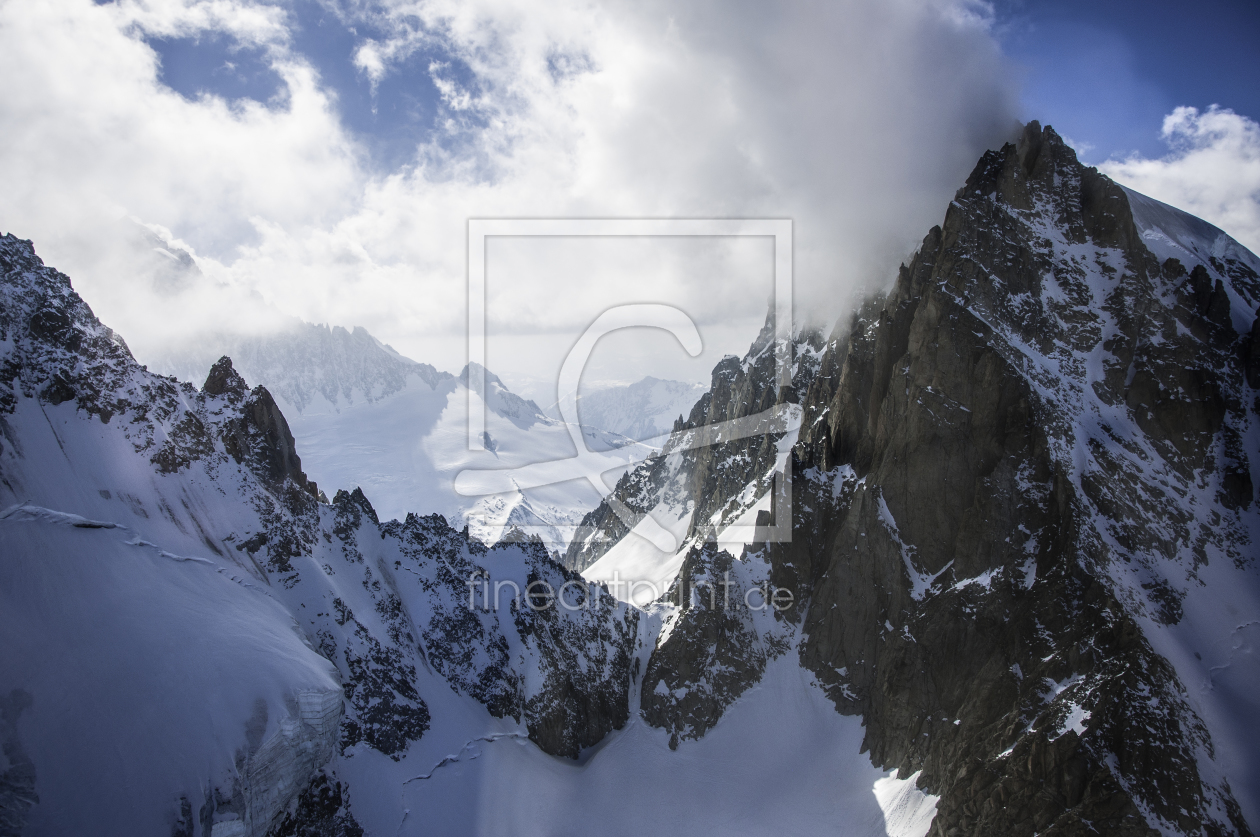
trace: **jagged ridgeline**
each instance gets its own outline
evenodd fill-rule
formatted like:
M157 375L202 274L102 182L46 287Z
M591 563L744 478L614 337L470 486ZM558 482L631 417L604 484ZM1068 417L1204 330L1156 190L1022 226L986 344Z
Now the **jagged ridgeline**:
M772 322L743 359L726 358L660 455L629 472L579 530L561 567L536 543L517 538L488 549L435 514L381 522L364 492L307 481L286 421L272 397L221 360L201 389L148 373L26 241L0 239L0 744L0 835L86 833L211 835L518 832L660 828L729 834L732 822L789 832L897 835L1247 834L1260 809L1260 669L1252 652L1260 629L1260 319L1260 260L1214 227L1121 187L1079 161L1052 130L1031 123L1017 141L985 156L888 291L842 321L830 336L806 333L792 340L793 385L776 386ZM637 520L666 512L679 522L666 599L638 610L577 576L631 541ZM762 760L765 737L752 718L809 735L852 721L852 752ZM582 589L582 608L485 607L495 581ZM734 545L722 532L770 491L782 493L758 521L790 515L792 541ZM765 414L765 432L695 447L713 424ZM494 814L501 799L561 801L531 818ZM768 587L792 592L780 608L729 607ZM702 800L734 783L736 810L706 810ZM445 780L424 811L404 799ZM880 796L895 768L899 802Z
M874 762L922 772L921 782L941 796L933 832L942 834L1127 833L1249 834L1237 800L1258 801L1257 744L1242 704L1255 708L1256 661L1235 652L1253 639L1258 599L1260 428L1258 423L1260 262L1218 229L1127 190L1080 163L1053 131L1031 123L1016 144L986 154L883 302L855 318L846 341L831 344L807 396L797 459L796 534L792 546L771 548L772 576L803 591L801 656L842 712L862 713Z
M1079 161L1053 130L1031 123L1017 142L985 156L889 292L840 322L817 361L808 335L792 349L813 362L798 364L794 392L777 393L757 344L743 362L725 361L676 440L695 426L757 412L778 399L799 400L804 410L793 455L792 544L752 545L742 563L766 562L770 583L796 592L796 604L780 618L796 627L799 656L841 712L862 715L872 759L940 795L933 834L1135 833L1250 833L1237 799L1260 803L1259 751L1250 724L1260 675L1250 651L1260 618L1257 388L1260 384L1260 260L1210 224L1124 189ZM643 688L644 717L684 738L702 735L761 674L785 630L760 628L708 609L701 595L656 650ZM772 471L774 436L663 456L626 475L613 496L641 516L660 508L694 508L679 577L720 575L725 560L701 543L744 487ZM628 527L607 503L587 518L566 559L575 568L589 567L625 537Z
M28 241L0 238L0 344L5 352L0 367L0 620L4 763L0 763L0 834L237 834L360 833L333 765L344 759L401 761L437 720L430 706L450 704L453 693L516 725L545 752L571 759L626 722L639 613L595 587L575 584L582 608L535 610L505 592L502 608L469 607L469 578L490 575L520 591L539 581L556 590L580 579L554 563L536 541L487 548L436 515L381 522L361 490L340 491L329 504L304 474L287 423L265 387L249 388L226 357L214 366L202 389L149 373L134 361L120 337L98 322L63 275L42 265Z

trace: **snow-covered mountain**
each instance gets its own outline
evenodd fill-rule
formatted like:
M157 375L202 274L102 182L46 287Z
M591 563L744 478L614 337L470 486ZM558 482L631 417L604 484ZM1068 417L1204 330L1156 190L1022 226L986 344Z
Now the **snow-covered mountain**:
M626 475L609 501L586 519L565 560L600 579L617 570L673 578L671 595L685 606L658 642L643 683L642 716L682 740L704 737L785 652L814 674L839 711L863 716L871 759L937 796L932 834L1249 834L1260 813L1260 749L1251 730L1260 707L1260 665L1252 652L1260 616L1260 317L1260 260L1210 224L1127 190L1081 164L1051 129L1031 123L1017 142L985 156L889 293L836 327L802 396L798 438L784 460L772 453L786 436L769 435L758 451L726 443L707 459L691 453L686 434L750 408L769 376L748 373L757 354L715 371L713 388L660 456ZM735 619L709 593L734 577L793 591L791 601L771 624ZM791 541L765 543L767 527L745 548L710 509L752 516L763 526L790 512ZM677 518L678 551L655 549L637 530ZM747 393L715 418L704 412L734 386ZM633 533L610 506L617 499L639 516ZM792 486L773 492L763 476L777 467Z
M689 415L693 406L708 389L706 385L659 379L649 376L630 385L611 385L595 388L569 400L576 403L577 416L583 426L603 430L638 441L650 442L659 439L657 446L672 432L678 419ZM555 405L550 412L558 416L559 405Z
M793 338L793 385L776 386L772 322L743 357L722 360L708 390L659 453L629 472L583 524L565 560L610 584L591 584L516 533L491 549L434 514L383 522L363 491L307 478L309 451L265 386L250 389L228 359L215 364L201 389L146 372L26 242L0 238L0 834L273 835L621 833L931 835L1117 834L1249 835L1260 813L1260 750L1251 731L1260 708L1260 667L1252 650L1260 617L1260 262L1217 229L1123 189L1078 161L1052 130L1030 123L1018 141L986 154L894 284L831 333ZM539 426L537 410L486 375L491 435ZM668 584L666 594L637 608L634 581Z
M27 241L0 238L0 376L0 545L0 675L5 761L0 764L0 822L10 834L175 834L362 833L346 804L345 787L392 788L392 803L357 812L371 833L393 832L405 814L406 780L441 762L453 742L530 740L546 752L572 757L627 721L631 660L637 652L640 614L589 585L569 588L585 607L540 611L505 594L502 606L468 607L469 577L490 577L524 591L535 581L557 590L576 577L564 574L538 543L510 543L489 550L436 515L382 523L360 490L337 492L332 504L317 502L284 417L266 388L249 389L227 359L215 366L201 389L144 371L115 334L98 322L62 275L43 266ZM454 810L434 822L458 822L467 814Z
M283 328L255 333L224 332L198 336L194 343L176 347L151 362L156 371L187 381L201 381L219 357L230 356L236 369L248 380L265 384L289 415L323 415L352 405L379 401L404 390L413 380L433 388L452 376L405 357L358 326L349 332L346 328L311 324L292 318Z
M463 471L515 469L534 463L571 458L578 454L568 425L545 416L537 405L512 393L495 374L483 372L486 393L469 390L467 369L457 377L404 357L360 328L350 331L293 321L287 329L252 335L226 334L198 341L196 351L173 352L159 365L162 371L191 380L201 380L218 357L228 356L247 382L266 385L289 420L289 426L305 455L304 469L319 484L361 487L382 517L402 519L413 509L442 514L456 527L469 526L474 537L493 544L514 527L541 537L550 549L564 551L580 518L596 506L619 475L650 452L625 437L591 428L581 429L586 448L597 451L598 467L608 474L602 490L587 480L572 479L552 485L463 496L455 489L455 477ZM485 451L468 450L467 424L470 408L485 414Z
M768 670L762 693L731 712L734 723L701 741L678 743L639 715L639 684L669 607L635 610L552 562L540 544L512 540L489 549L434 515L382 522L361 490L337 490L331 503L319 502L284 416L264 386L250 389L228 359L215 364L201 389L150 373L134 361L119 337L96 320L63 276L41 264L28 241L0 238L0 440L0 684L0 825L7 834L197 835L544 834L582 830L763 832L788 819L810 831L844 820L868 835L886 834L886 823L926 827L932 800L860 756L860 723L833 713L807 673L786 661ZM746 791L768 770L799 777L771 799L755 799ZM701 782L722 818L694 803ZM544 589L566 597L564 606L546 606Z

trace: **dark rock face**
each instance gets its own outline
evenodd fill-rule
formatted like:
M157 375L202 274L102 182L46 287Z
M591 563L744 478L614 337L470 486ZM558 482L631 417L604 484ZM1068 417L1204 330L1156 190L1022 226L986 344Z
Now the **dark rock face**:
M243 377L234 369L231 359L224 355L212 367L202 388L203 392L217 396L234 396L242 399L248 392L248 387Z
M235 459L243 464L248 462L270 482L277 485L289 480L317 496L317 491L302 472L300 458L296 452L295 440L284 417L269 392L259 385L246 397L240 407L241 415L227 423L223 439L226 450Z
M335 778L331 778L325 773L320 773L300 795L293 810L287 812L283 820L268 832L268 837L361 837L365 833L348 808L348 788Z
M1249 833L1228 790L1199 776L1199 753L1211 743L1176 674L1145 638L1132 610L1169 625L1180 619L1180 585L1167 579L1132 588L1111 567L1137 563L1156 580L1169 577L1166 560L1191 569L1212 549L1241 563L1255 557L1238 510L1251 507L1242 365L1221 280L1154 257L1141 243L1123 190L1080 164L1052 131L1032 123L1018 143L987 154L885 300L858 315L845 341L832 344L808 395L798 456L797 539L771 549L777 583L809 591L801 656L842 712L863 714L872 761L912 774L941 798L932 834L1027 834L1095 829L1108 834L1146 834L1157 820L1186 833ZM1205 532L1182 506L1203 473L1214 474L1220 508L1218 527ZM1255 273L1239 270L1234 287L1253 301L1260 292ZM1166 489L1147 476L1158 460ZM1082 728L1067 723L1072 712L1089 715Z
M225 449L238 463L249 464L272 485L280 486L289 481L318 499L318 488L303 473L294 438L287 422L274 399L265 387L259 386L250 391L244 379L234 368L230 358L224 355L212 367L202 389L203 393L225 399L239 411L239 415L226 421L222 438Z
M754 612L745 602L764 610L764 591L749 592L754 586L745 567L709 542L691 549L668 597L682 606L666 638L658 643L651 656L643 678L641 705L644 720L671 733L670 748L676 748L680 740L701 738L721 716L725 708L762 677L768 657L787 651L787 642L765 642L754 624Z

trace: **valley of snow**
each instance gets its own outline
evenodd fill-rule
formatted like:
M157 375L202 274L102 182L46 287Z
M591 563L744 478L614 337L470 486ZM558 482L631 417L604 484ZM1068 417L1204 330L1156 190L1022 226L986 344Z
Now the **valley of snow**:
M446 377L433 386L412 377L403 389L374 401L362 400L337 407L310 407L289 419L306 471L318 484L332 488L361 487L383 517L402 519L409 512L442 514L456 527L468 525L472 534L487 543L497 542L507 527L516 527L542 538L552 550L564 550L580 517L598 504L604 494L586 479L573 479L551 485L486 495L460 496L455 487L455 478L464 471L496 471L577 457L568 424L527 411L510 412L492 395L489 408L479 393L469 390L459 379ZM626 438L584 427L580 429L589 451L596 451L608 487L628 468L645 458L651 450ZM485 451L468 450L468 409L484 411L486 432Z
M569 396L567 405L576 406L578 418L584 427L597 428L661 448L678 418L687 418L696 402L708 389L708 385L659 379L650 376L630 385L610 384L592 386L576 398ZM547 412L554 417L561 417L560 404L555 404Z

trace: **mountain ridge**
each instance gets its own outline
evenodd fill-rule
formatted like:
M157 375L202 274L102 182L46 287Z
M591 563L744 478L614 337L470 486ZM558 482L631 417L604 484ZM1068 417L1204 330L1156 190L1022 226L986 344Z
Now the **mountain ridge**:
M792 452L792 543L751 543L736 561L797 596L773 630L729 623L686 589L729 566L711 544L685 546L671 594L682 607L679 624L655 649L644 685L644 713L679 739L702 735L760 676L773 643L797 635L800 657L842 712L862 715L871 758L939 796L932 834L1163 833L1249 834L1260 782L1245 731L1260 681L1254 666L1235 667L1211 691L1196 691L1208 672L1202 648L1248 642L1247 614L1260 615L1255 563L1258 430L1254 346L1260 285L1252 256L1212 227L1208 241L1181 234L1193 267L1153 254L1133 217L1125 191L1078 160L1052 129L1031 122L1018 141L985 155L886 297L873 299L830 339L804 397L800 437ZM622 479L627 486L647 477L643 467Z
M45 697L51 688L84 698L82 713L102 713L89 672L54 664L92 590L53 582L95 547L141 580L187 591L196 572L212 579L230 606L206 611L210 636L218 613L250 613L267 637L298 637L307 652L268 639L246 670L216 669L235 701L207 773L185 775L182 794L144 773L144 817L180 834L267 833L297 821L330 833L562 829L599 811L628 826L719 831L732 815L754 824L906 835L1134 834L1250 835L1260 794L1260 759L1250 737L1260 686L1254 651L1259 626L1260 277L1252 254L1169 208L1146 204L1079 161L1053 130L1030 122L1016 142L986 153L887 293L870 300L831 333L793 336L793 386L777 387L771 319L743 358L727 358L663 451L619 479L612 500L589 515L567 558L624 561L647 515L676 515L678 551L654 557L665 592L639 609L554 562L541 544L513 533L491 549L434 514L384 522L361 489L319 503L265 399L223 363L201 389L147 373L26 242L1 239L0 488L10 506L0 518L6 576L0 673L27 691L3 696L5 752L21 752L0 783L5 812L50 833L91 829L73 812L105 810L122 834L123 807L72 783L37 784L72 761L46 742L59 731ZM483 607L495 580L526 589L541 580L583 589L587 610ZM74 730L120 759L145 753L106 723ZM91 610L108 636L127 607L117 589ZM103 783L117 778L97 746L81 748ZM487 786L538 814L537 824L499 807ZM71 628L54 624L33 589L48 590ZM531 752L576 758L575 768L558 772ZM201 705L173 682L164 706ZM340 701L300 703L304 688L333 696L339 679ZM724 422L746 420L759 432L722 436ZM758 793L770 764L783 795ZM311 748L332 754L323 766L296 755ZM275 689L256 682L258 672L282 672ZM653 775L637 776L623 759L642 759ZM504 416L496 434L522 429ZM790 542L771 536L790 522Z

